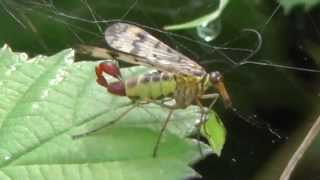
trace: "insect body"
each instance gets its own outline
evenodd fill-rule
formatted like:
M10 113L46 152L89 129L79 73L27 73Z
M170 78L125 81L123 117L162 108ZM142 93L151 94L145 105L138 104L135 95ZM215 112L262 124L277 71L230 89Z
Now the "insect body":
M177 102L177 107L183 108L191 104L194 100L201 99L210 84L214 86L219 93L223 98L226 106L231 106L231 102L228 94L224 86L222 75L217 71L208 73L199 65L194 61L169 47L144 30L136 26L125 23L115 23L107 28L105 32L105 37L107 44L113 49L105 49L88 46L81 46L82 53L101 58L110 58L124 61L129 63L152 67L162 72L166 76L173 77L176 82L176 89L173 94L174 98ZM97 72L98 81L103 79L102 72L105 72L121 80L119 71L117 65L109 65L107 67L103 65L98 65ZM148 77L140 78L141 79L148 80ZM109 92L113 88L109 87ZM123 88L129 88L127 85ZM154 80L149 82L155 82Z
M225 106L231 106L231 101L223 83L222 75L217 71L208 73L199 65L194 61L185 56L166 45L144 30L132 24L118 22L113 24L106 29L105 34L105 39L110 49L105 49L88 46L80 46L80 52L96 57L121 60L130 63L151 67L156 69L160 72L133 77L123 80L117 65L109 61L100 63L96 68L97 82L111 93L120 96L126 96L131 99L137 101L158 102L154 100L164 99L164 97L174 99L175 105L160 104L170 109L169 114L166 119L162 128L152 155L156 156L159 143L166 126L170 119L174 109L185 108L194 102L198 104L203 113L204 111L201 103L201 99L216 99L219 95L215 93L210 94L206 94L207 89L211 85L216 89L223 98ZM103 76L104 72L119 80L109 83Z
M106 61L99 64L96 68L97 82L101 85L105 87L111 93L115 95L122 96L126 96L134 100L148 101L162 99L162 98L172 96L177 86L174 74L170 73L162 72L156 72L149 74L141 75L136 77L132 77L127 80L122 80L122 77L118 68L114 62ZM103 72L108 74L118 79L119 81L108 83L104 77Z

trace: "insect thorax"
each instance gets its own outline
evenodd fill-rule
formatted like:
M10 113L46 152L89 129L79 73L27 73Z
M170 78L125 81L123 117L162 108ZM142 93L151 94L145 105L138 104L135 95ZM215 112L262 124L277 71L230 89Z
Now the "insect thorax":
M209 78L207 75L201 76L203 77L197 76L188 76L178 75L177 74L176 79L177 88L174 95L175 100L179 107L184 108L190 105L195 99L195 98L199 97L204 94L208 87Z

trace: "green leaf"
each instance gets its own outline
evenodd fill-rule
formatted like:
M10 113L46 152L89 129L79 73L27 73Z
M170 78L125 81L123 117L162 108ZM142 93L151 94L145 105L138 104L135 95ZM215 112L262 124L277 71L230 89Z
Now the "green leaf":
M227 133L225 128L221 120L217 114L214 111L210 110L208 114L208 117L206 121L201 127L201 133L208 141L214 153L218 156L220 156L224 145L226 140L226 135Z
M77 139L72 139L73 136L100 126L109 121L113 120L130 107L128 98L114 96L107 93L105 89L96 84L94 68L97 63L91 62L73 62L74 50L65 50L51 57L39 56L29 59L25 53L14 53L5 45L0 51L0 179L21 179L25 180L52 179L84 179L88 180L109 179L180 179L198 174L187 165L196 161L200 156L197 142L186 138L194 129L196 122L199 116L197 107L190 107L186 109L175 111L159 147L158 156L152 159L152 152L162 124L167 114L167 110L155 105L148 105L135 109L117 123L89 136ZM121 69L124 76L134 76L138 74L145 73L148 69L141 67ZM208 147L202 144L202 148L208 152Z
M286 13L288 13L294 8L298 6L303 6L306 11L312 8L318 4L320 3L320 0L279 0L279 2L284 9Z
M229 1L230 0L220 0L219 5L217 9L211 13L205 15L196 19L183 23L172 25L163 26L165 30L178 30L185 29L194 28L198 27L202 25L206 25L213 21L217 20L218 19L225 8Z

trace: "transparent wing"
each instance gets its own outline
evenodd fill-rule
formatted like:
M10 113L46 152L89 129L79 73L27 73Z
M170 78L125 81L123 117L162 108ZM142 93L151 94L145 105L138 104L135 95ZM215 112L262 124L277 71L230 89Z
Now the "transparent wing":
M108 45L115 50L136 56L139 58L131 59L120 59L130 63L143 65L147 66L151 66L159 70L174 73L179 73L187 75L197 76L201 76L206 72L202 67L192 60L171 48L141 28L131 24L125 23L115 23L108 27L105 32L105 39Z

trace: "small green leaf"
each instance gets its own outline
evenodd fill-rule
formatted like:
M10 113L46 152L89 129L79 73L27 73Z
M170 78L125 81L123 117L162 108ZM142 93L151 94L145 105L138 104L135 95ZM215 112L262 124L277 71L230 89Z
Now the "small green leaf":
M72 140L72 136L92 129L115 119L131 106L128 98L110 95L105 89L97 85L94 69L96 62L82 62L74 63L74 52L70 48L50 57L38 56L31 59L24 53L13 53L9 47L5 46L0 51L0 179L21 180L31 180L54 179L65 180L84 179L88 180L109 179L131 179L135 180L150 179L181 179L198 174L188 166L200 158L198 143L186 138L194 130L199 115L197 106L191 106L186 109L176 111L166 130L159 147L158 156L153 159L152 151L164 120L168 113L166 109L152 104L137 108L132 111L124 118L115 124L89 136ZM135 76L150 70L144 67L138 66L137 67L120 69L125 77ZM207 146L201 144L204 149L208 150Z
M284 9L286 13L288 13L294 8L298 6L303 6L306 11L309 10L314 7L318 4L320 3L320 0L279 0L279 2Z
M220 0L219 6L216 10L211 13L190 21L188 22L183 23L179 24L171 25L164 26L164 29L167 30L177 30L193 28L200 27L198 26L209 24L209 23L218 19L225 8L229 1L230 0Z
M206 121L201 127L201 133L208 141L211 147L213 152L218 156L220 156L224 145L226 140L226 135L227 133L225 128L221 120L217 114L214 111L210 110L208 114L208 117Z

